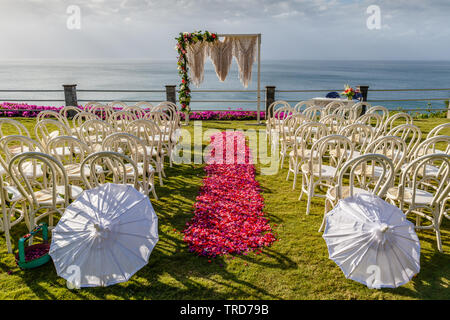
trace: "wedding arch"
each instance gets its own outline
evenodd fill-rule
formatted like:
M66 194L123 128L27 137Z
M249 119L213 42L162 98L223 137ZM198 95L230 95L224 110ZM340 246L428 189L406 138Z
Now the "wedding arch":
M179 34L179 37L176 38L177 42L176 50L178 51L178 72L181 78L181 83L179 87L179 100L181 107L181 109L189 118L191 97L189 70L187 55L188 46L200 42L206 42L213 43L219 40L220 37L231 37L236 38L253 37L257 37L257 120L258 124L261 124L260 114L261 104L261 34L222 34L198 31L192 33L184 32Z

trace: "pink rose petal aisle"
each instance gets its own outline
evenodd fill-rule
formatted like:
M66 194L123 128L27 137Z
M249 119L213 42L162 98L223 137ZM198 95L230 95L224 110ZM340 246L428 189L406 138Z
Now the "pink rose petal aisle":
M255 168L251 160L250 150L245 141L245 137L242 132L222 132L211 137L210 154L205 171L207 175L204 179L202 188L194 206L195 210L195 215L184 230L184 241L188 243L190 251L203 256L214 257L229 254L242 254L269 246L277 239L263 213L264 200L260 193L259 183L255 179Z

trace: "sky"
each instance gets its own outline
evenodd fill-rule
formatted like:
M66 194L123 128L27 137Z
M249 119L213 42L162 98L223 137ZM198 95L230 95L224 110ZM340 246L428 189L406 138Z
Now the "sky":
M309 0L280 1L276 0L0 0L0 59L159 59L170 60L176 58L175 39L179 32L200 30L221 33L262 33L262 59L377 60L450 60L450 0Z

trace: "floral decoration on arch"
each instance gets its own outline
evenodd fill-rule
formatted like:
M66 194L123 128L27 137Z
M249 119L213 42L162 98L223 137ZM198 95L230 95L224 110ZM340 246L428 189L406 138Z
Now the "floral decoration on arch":
M217 33L211 33L207 31L204 32L200 31L196 31L192 33L184 32L179 34L179 37L176 38L177 42L176 48L175 48L178 52L178 72L181 78L181 83L179 89L179 100L181 107L181 111L189 113L191 108L189 107L191 98L190 81L188 73L189 71L187 59L186 55L187 45L194 44L200 41L215 42L218 38Z

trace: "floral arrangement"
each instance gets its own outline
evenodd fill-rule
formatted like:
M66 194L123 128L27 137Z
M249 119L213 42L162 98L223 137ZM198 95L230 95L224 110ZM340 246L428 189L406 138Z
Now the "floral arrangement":
M214 257L229 254L245 254L251 251L261 252L262 248L270 245L277 239L268 222L268 219L263 216L264 200L260 193L260 187L255 178L255 168L252 162L250 150L245 141L245 135L241 132L222 132L211 136L210 153L205 170L207 175L204 179L202 188L194 206L195 210L195 215L184 230L184 240L189 246L189 250L201 256Z
M352 100L355 94L359 92L359 91L354 89L347 84L346 83L344 91L340 94L347 97L349 99L347 100Z
M187 59L186 55L187 45L196 43L200 41L214 42L218 39L217 34L206 31L204 32L200 31L196 31L193 33L187 33L189 32L180 33L176 40L177 40L177 44L175 48L178 52L178 72L181 78L181 82L179 90L179 100L181 107L182 111L187 113L191 112L189 106L191 97L190 84L188 73L189 69L187 65Z
M0 104L0 116L5 117L36 117L41 111L48 110L59 111L63 106L59 107L53 106L43 106L31 105L24 103L20 103L4 102Z

